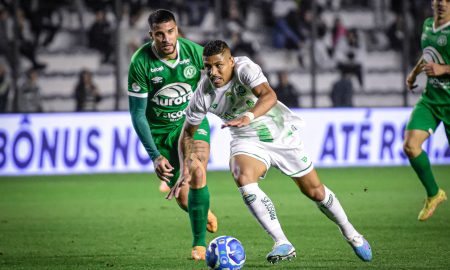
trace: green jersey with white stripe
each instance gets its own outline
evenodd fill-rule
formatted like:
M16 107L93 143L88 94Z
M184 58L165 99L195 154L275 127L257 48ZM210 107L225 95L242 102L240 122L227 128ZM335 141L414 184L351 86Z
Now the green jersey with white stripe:
M178 38L176 49L178 53L176 59L172 61L168 61L160 58L151 43L146 43L136 51L131 60L128 78L128 94L134 97L147 99L147 103L146 116L149 123L152 134L165 134L173 130L184 123L185 116L184 112L189 102L200 78L203 67L203 62L202 58L203 48L199 45L183 38Z
M421 40L421 45L423 52L423 57L426 62L433 62L442 65L450 65L450 21L440 27L436 28L434 24L434 18L427 18L424 23ZM445 76L433 77L428 77L426 88L422 95L422 99L428 103L436 105L450 105L450 75L443 75Z

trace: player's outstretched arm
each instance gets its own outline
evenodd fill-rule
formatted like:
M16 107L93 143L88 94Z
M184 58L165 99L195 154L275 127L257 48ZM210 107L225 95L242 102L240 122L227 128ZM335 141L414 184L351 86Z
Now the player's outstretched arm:
M263 83L258 85L251 90L258 99L254 107L246 113L241 117L232 120L222 125L222 128L229 127L240 127L248 125L253 119L263 115L267 113L272 107L276 105L277 101L277 97L275 92L266 81Z

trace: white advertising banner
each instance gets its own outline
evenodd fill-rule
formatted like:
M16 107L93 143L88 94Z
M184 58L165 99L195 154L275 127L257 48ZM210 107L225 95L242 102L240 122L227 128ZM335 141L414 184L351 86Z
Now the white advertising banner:
M0 175L70 174L77 173L152 172L153 167L131 124L129 112L111 112L109 113L62 113L40 114L8 114L0 116ZM300 131L306 149L317 167L364 166L379 166L408 165L408 160L402 152L403 132L412 108L389 108L371 109L299 109L294 111L305 119L307 125ZM230 135L227 129L221 129L221 120L214 116L209 116L211 128L211 153L209 170L224 170L228 169ZM450 150L442 124L433 136L422 147L428 152L432 164L450 164Z

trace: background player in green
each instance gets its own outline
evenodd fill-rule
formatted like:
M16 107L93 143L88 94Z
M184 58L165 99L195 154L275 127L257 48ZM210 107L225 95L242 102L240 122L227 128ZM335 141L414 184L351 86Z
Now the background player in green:
M179 176L179 161L177 149L178 141L185 118L184 111L200 78L203 65L202 56L203 48L197 44L178 36L178 28L173 14L166 10L158 10L150 14L148 21L150 28L150 35L153 41L145 44L136 51L131 60L129 71L128 83L129 105L133 126L141 141L153 162L156 174L161 181L166 181L169 186L173 186ZM193 237L192 258L196 260L204 260L206 243L205 239L206 229L211 232L217 231L217 219L209 210L209 192L206 183L206 175L205 171L209 157L209 122L204 121L200 130L195 134L195 146L193 150L199 163L196 170L191 178L190 185L183 188L177 197L177 201L180 207L189 212Z
M416 87L415 82L417 75L424 71L428 77L426 87L420 99L417 103L412 113L408 124L406 130L404 142L404 150L408 157L412 166L425 188L428 197L423 208L419 213L418 220L423 221L431 217L438 205L447 199L446 194L443 190L439 188L434 178L427 153L422 150L422 145L436 129L440 122L443 122L447 138L450 144L450 0L433 0L432 4L434 17L425 19L422 32L421 45L424 54L408 76L406 81L407 87L411 90Z

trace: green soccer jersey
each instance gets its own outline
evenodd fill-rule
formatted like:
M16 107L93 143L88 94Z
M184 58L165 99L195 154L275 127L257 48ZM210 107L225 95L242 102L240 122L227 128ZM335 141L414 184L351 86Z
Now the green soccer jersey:
M203 48L199 45L183 38L178 38L176 49L178 53L177 59L173 61L168 61L160 58L151 43L146 43L136 51L131 60L128 79L128 95L134 97L147 99L146 117L153 135L165 134L183 124L185 118L184 111L187 106L200 78L203 67L203 63L202 58Z
M423 57L426 62L433 62L442 65L450 65L450 22L447 23L435 29L433 18L427 18L424 23L421 40L421 45L423 52ZM436 105L450 105L450 75L443 75L445 76L433 77L428 77L426 88L422 95L422 99L428 103Z

